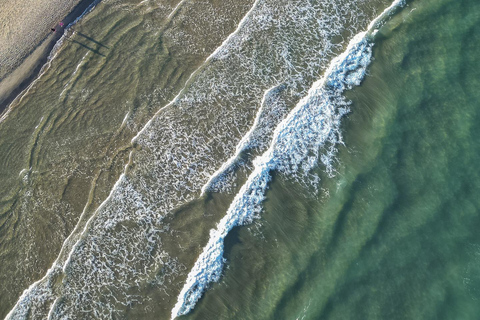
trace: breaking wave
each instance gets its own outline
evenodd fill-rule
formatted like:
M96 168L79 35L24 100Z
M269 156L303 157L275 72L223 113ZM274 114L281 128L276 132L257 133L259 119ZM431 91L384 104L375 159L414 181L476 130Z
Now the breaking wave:
M301 174L304 179L317 164L319 160L325 165L327 172L332 172L333 168L331 163L336 151L335 145L342 142L340 127L340 119L349 111L348 103L343 95L344 91L360 84L366 73L367 67L371 61L373 41L370 31L376 32L378 22L399 6L404 5L404 1L400 0L395 2L370 24L368 31L360 33L351 40L345 52L334 59L322 79L313 84L308 93L279 125L275 130L271 144L267 151L253 161L254 169L231 204L225 216L211 232L209 241L190 272L176 304L172 311L172 319L191 311L209 284L219 280L223 267L224 239L233 227L250 223L260 213L268 184L271 178L270 172L276 170L288 176ZM243 138L237 149L237 153L246 147ZM318 182L318 177L314 177L313 183ZM230 166L231 159L225 163ZM323 153L319 153L321 146Z
M372 45L365 33L356 36L344 54L330 63L347 45L337 39L351 39L370 22L376 13L362 0L294 0L256 0L235 30L190 77L184 89L168 105L155 107L159 111L132 141L135 146L125 170L107 198L92 216L75 245L65 249L66 258L58 259L45 276L25 291L7 318L12 319L69 319L89 316L102 319L121 318L127 308L140 305L148 299L143 293L154 288L168 301L169 292L178 292L176 285L187 273L186 265L192 265L194 258L180 260L177 254L183 245L191 245L187 239L182 239L167 221L177 208L200 197L204 192L229 190L233 182L228 173L237 162L240 155L246 151L258 156L253 163L254 169L216 229L212 231L207 246L195 264L172 312L173 317L191 310L209 283L218 280L223 266L223 239L233 226L248 223L259 214L272 169L315 185L319 180L309 172L320 161L332 172L331 160L337 144L341 142L340 119L348 110L348 103L340 93L360 82L370 59ZM181 9L196 2L182 2L182 8L174 8L173 19L187 19ZM188 37L177 34L168 35L171 41L187 45ZM315 84L322 73L327 75ZM165 246L173 241L176 246ZM172 309L169 304L166 314Z

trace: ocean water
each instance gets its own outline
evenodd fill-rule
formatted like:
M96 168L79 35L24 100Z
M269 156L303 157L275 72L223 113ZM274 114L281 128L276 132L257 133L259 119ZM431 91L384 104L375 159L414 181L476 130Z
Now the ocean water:
M251 2L245 1L239 4L225 1L220 5L209 3L194 6L186 4L170 18L177 4L168 2L104 1L71 28L43 74L25 95L12 105L7 119L2 122L1 147L1 225L1 268L0 277L1 315L5 316L18 299L21 292L45 274L59 254L64 241L69 236L81 233L85 222L105 199L124 168L132 148L130 141L160 107L173 98L184 85L190 75L202 62L235 28L242 16L251 7ZM202 28L193 31L192 24ZM181 24L182 33L176 32ZM152 59L139 59L148 56Z
M474 319L480 310L480 250L476 163L480 153L476 143L479 71L474 66L479 47L480 6L473 1L438 0L401 2L351 0L331 1L256 1L233 1L104 1L70 29L49 67L0 124L2 157L1 246L1 313L12 319L165 319L182 314L191 319L234 319L419 318Z
M352 101L351 112L342 122L345 146L339 148L336 177L322 179L322 189L316 200L303 196L304 190L281 175L275 175L266 196L265 209L260 221L255 225L235 229L226 239L227 268L219 284L214 284L187 319L477 319L479 312L480 267L479 204L477 195L480 182L476 165L479 160L478 130L479 72L475 65L480 47L478 42L480 6L472 1L414 1L382 28L376 38L369 73L361 85L346 94Z

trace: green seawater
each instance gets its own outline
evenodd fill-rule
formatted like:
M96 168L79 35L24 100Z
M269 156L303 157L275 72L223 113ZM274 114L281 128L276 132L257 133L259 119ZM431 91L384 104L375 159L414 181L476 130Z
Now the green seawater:
M341 52L351 38L389 4L389 0L283 1L229 1L105 0L71 29L47 69L28 91L11 106L8 116L0 124L0 290L0 318L12 310L12 319L98 318L103 319L168 319L189 271L208 240L210 230L223 216L249 171L248 164L240 167L237 181L201 196L200 189L210 175L225 162L251 126L265 91L273 85L279 85L272 104L276 111L264 121L272 126L263 132L265 142L249 155L262 152L275 125L323 72L332 58ZM241 35L222 45L250 9L254 10L242 28ZM152 126L134 143L130 142L150 119ZM210 54L223 45L222 51L214 59L204 61ZM175 104L167 104L176 96Z
M321 190L315 199L304 195L305 190L288 180L276 175L269 191L261 220L254 225L234 229L227 239L226 250L227 265L220 283L214 284L187 319L478 319L480 312L480 177L479 173L480 155L480 70L477 65L480 54L480 2L473 0L426 0L413 1L379 31L369 74L361 86L348 93L352 103L352 111L343 122L345 145L339 149L336 178L323 177Z
M225 266L219 283L213 283L191 313L180 319L479 319L480 310L480 205L479 194L480 132L480 71L476 65L480 50L480 2L476 0L413 0L377 32L370 72L360 86L346 93L352 108L341 124L345 145L339 147L334 178L319 170L321 181L318 191L309 190L287 177L274 173L260 218L254 224L234 228L225 240ZM143 195L157 191L160 177L148 172L169 167L167 162L154 162L168 152L159 148L155 157L149 157L149 146L140 147L130 141L150 118L178 94L187 82L186 95L201 87L206 93L192 109L185 101L159 114L155 141L182 140L183 136L170 137L169 124L184 133L183 127L198 129L198 137L228 119L220 117L232 104L244 117L228 124L228 153L221 143L209 156L227 157L252 121L261 96L249 97L248 84L263 94L265 84L257 72L233 63L203 62L230 35L255 1L221 1L105 0L75 26L48 70L13 108L0 130L0 318L9 312L23 291L44 275L57 257L64 262L76 239L91 236L99 244L123 240L131 246L102 246L110 251L91 252L84 260L73 258L82 267L92 261L104 262L109 253L115 258L93 270L68 268L48 278L47 290L35 293L25 319L50 318L121 319L168 319L189 270L208 240L209 230L221 219L251 168L239 166L236 184L229 192L209 192L175 208L163 219L155 247L148 253L135 241L144 229L135 224L136 208L112 210L132 215L115 226L128 231L108 234L81 233L87 222L109 193L128 162L131 166L125 171L131 180L147 177ZM240 52L275 69L291 52L296 68L323 58L327 63L346 46L346 38L365 28L369 21L389 5L390 1L358 1L364 8L352 14L353 1L330 0L346 12L324 4L316 12L321 19L323 12L341 12L341 23L358 25L358 31L345 30L333 41L343 44L327 54L319 49L317 55L307 55L312 39L298 41L310 27L295 32L302 12L283 8L294 0L278 4L274 1L266 2L267 14L259 14L255 21L268 21L269 14L279 15L280 30L265 29L244 40ZM147 260L161 251L168 251L175 263ZM211 119L194 119L206 109L218 110ZM324 64L304 80L309 83L322 75ZM205 79L210 77L227 88L220 93ZM123 271L129 263L140 271L134 276ZM119 309L107 316L95 314L112 306ZM167 180L166 187L177 186L178 180ZM192 73L204 64L205 72ZM299 100L285 93L288 102ZM297 1L303 5L320 1ZM206 86L195 84L199 77ZM71 233L73 241L63 243Z

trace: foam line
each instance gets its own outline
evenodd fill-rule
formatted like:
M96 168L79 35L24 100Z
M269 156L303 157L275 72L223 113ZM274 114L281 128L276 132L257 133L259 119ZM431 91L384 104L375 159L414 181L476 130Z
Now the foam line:
M174 98L166 105L158 110L155 114L137 134L132 140L131 140L133 144L143 132L148 128L149 128L153 121L157 116L161 112L165 109L174 104L183 93L187 87L194 75L198 73L209 61L226 47L231 38L237 34L241 28L245 23L250 16L253 11L256 7L260 0L256 0L250 9L238 24L236 29L224 40L220 46L216 48L214 52L206 58L204 62L193 72L191 74L187 80L184 86Z
M20 308L24 307L32 298L31 296L35 291L43 282L48 280L59 267L64 273L66 268L72 257L73 253L80 243L82 235L86 232L99 211L105 206L124 177L128 166L132 161L133 150L129 155L129 160L125 167L124 171L119 178L113 187L109 195L96 210L94 214L89 218L80 234L77 234L80 227L80 223L83 219L86 212L86 206L78 222L73 231L65 240L59 254L54 262L43 277L29 286L21 295L14 306L4 319L9 320L14 316L16 312L21 312ZM155 114L137 134L132 140L132 144L145 131L160 112L174 103L179 98L186 88L188 84L195 74L209 61L228 44L228 42L240 29L245 23L252 12L259 2L259 0L256 0L253 5L240 22L235 30L227 38L205 61L200 67L191 74L185 85L180 91L175 98L166 105L158 110ZM42 69L41 73L37 79L14 100L22 99L24 95L34 84L49 68L53 60L59 52L58 48L61 46L69 28L76 23L85 15L92 11L93 9L100 0L96 1L84 11L85 12L65 28L64 35L56 44L51 53L53 55ZM65 253L67 246L72 240L76 243L71 247L66 259L62 264L62 257ZM9 110L0 118L0 122L4 120L9 112Z
M59 300L59 298L56 298L54 302L52 304L52 306L51 306L47 316L47 320L51 320L53 315L54 310Z
M372 55L372 36L388 15L392 14L395 9L405 4L405 0L396 0L384 12L371 22L367 30L356 35L349 43L347 49L333 60L322 78L313 84L308 93L276 128L269 148L265 153L254 160L254 169L234 199L226 213L215 229L211 229L209 241L189 274L171 314L171 319L190 313L210 283L219 281L225 260L223 259L224 239L233 227L251 222L260 213L268 184L271 178L270 173L273 169L288 174L294 174L300 171L309 172L316 164L319 158L318 149L330 142L334 145L340 142L339 133L340 119L348 110L345 100L342 95L344 91L360 84L364 77ZM329 151L319 157L326 166L334 155L333 151Z
M203 196L211 185L218 177L232 166L235 162L241 153L246 150L250 146L251 138L256 128L258 127L260 119L265 107L266 99L271 92L278 88L278 84L266 90L261 101L261 105L257 113L253 124L249 131L245 134L237 145L236 148L235 154L222 164L222 166L211 175L209 179L204 185L201 189L201 196Z
M37 289L44 281L48 281L50 277L52 277L54 272L58 271L60 267L63 273L75 249L79 244L81 239L81 235L85 233L95 216L95 213L88 219L82 231L78 236L76 240L74 238L77 234L80 227L80 222L84 219L88 205L87 203L82 212L81 216L72 232L65 240L59 254L53 264L47 271L44 277L30 285L29 288L24 291L12 309L5 318L5 320L10 320L14 316L16 311L24 304L26 304L32 299L28 296ZM62 264L61 258L67 245L72 239L76 242L72 247L66 259ZM99 207L96 212L112 197L113 192L123 179L124 174L122 174L112 189L108 197ZM133 150L129 156L129 162L125 165L125 169L131 161ZM53 310L58 298L57 298L52 305L49 312Z
M126 124L129 114L130 116L130 111L128 111L125 116L120 127L121 128Z
M81 60L77 65L74 71L70 77L69 81L64 85L64 88L60 94L59 97L61 97L67 89L70 84L73 80L74 77L78 71L81 66L82 66L85 59L90 52L91 51L87 51L87 53L83 56Z
M168 19L169 19L176 13L178 9L186 0L181 0L176 6L170 14L169 13Z

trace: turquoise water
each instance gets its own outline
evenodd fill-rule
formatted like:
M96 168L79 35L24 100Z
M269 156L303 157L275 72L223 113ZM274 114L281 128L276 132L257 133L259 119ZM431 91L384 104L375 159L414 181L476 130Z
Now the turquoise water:
M387 1L259 1L237 4L206 2L166 2L157 7L154 1L103 2L77 26L72 39L96 50L71 43L64 46L50 68L0 127L5 179L2 183L0 257L5 263L0 275L5 280L0 307L3 316L10 310L22 291L48 271L44 279L33 286L13 309L13 319L99 318L104 319L168 319L195 261L207 244L210 232L230 209L248 176L255 172L253 158L265 153L276 128L325 71L334 57L343 51L350 40L391 3ZM374 39L373 60L361 85L345 93L352 105L339 124L332 120L341 113L338 108L319 120L333 128L317 151L308 147L324 134L318 129L313 137L301 129L291 145L307 146L308 155L319 165L312 170L320 178L294 170L292 154L301 157L301 149L292 148L285 168L283 157L270 172L271 180L253 223L233 228L225 238L224 263L218 282L210 283L187 319L476 319L480 313L480 220L478 199L480 150L478 117L480 72L475 64L480 48L480 4L472 0L412 0L378 31ZM318 110L323 92L320 86L309 110ZM229 166L211 182L209 178L236 155ZM256 188L252 200L263 198L262 188ZM313 127L300 122L306 114L299 114L297 126ZM72 232L72 236L58 255L63 240ZM321 158L334 146L333 157ZM339 127L344 144L337 142ZM333 96L333 102L343 104L339 97ZM18 144L9 142L17 134ZM158 109L159 113L144 127Z
M228 266L220 283L213 286L191 315L185 318L195 319L477 319L480 312L480 214L478 162L480 164L479 119L480 94L478 90L480 75L476 62L480 48L480 3L473 1L414 1L380 31L374 49L374 60L364 83L347 95L353 100L352 112L344 122L345 147L340 149L337 175L334 179L323 178L323 185L329 192L329 198L320 191L317 201L304 197L301 188L277 176L267 194L264 214L257 227L242 227L230 235L227 253Z

